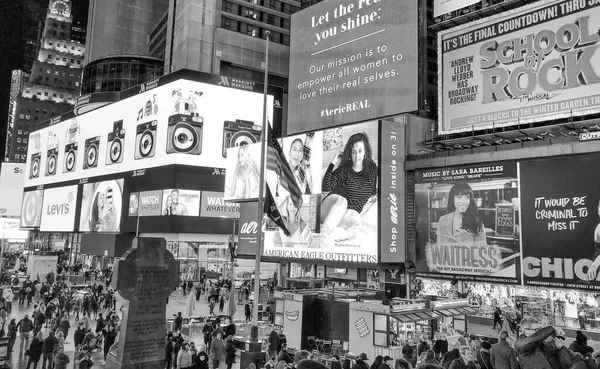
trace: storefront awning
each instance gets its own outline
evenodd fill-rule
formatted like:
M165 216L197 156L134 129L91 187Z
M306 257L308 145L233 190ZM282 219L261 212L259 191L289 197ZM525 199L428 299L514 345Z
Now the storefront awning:
M408 313L394 314L393 317L402 322L405 323L421 321L436 319L441 316L435 312L431 311L420 311L418 312L412 312Z
M465 306L466 307L461 307L445 309L436 310L435 312L441 315L446 317L462 315L471 315L477 312L478 311L474 308Z

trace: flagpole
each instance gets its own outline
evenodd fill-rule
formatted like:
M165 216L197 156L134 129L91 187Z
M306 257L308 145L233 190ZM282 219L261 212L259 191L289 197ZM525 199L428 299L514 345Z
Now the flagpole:
M270 33L267 29L265 32L266 38L265 60L264 71L263 106L263 133L261 136L261 161L260 170L259 191L257 217L258 223L258 231L256 252L255 265L254 295L253 314L253 321L255 325L258 324L258 309L260 294L260 270L262 253L263 237L262 225L263 223L263 207L265 186L266 141L269 130L267 118L267 103L268 81L269 38Z

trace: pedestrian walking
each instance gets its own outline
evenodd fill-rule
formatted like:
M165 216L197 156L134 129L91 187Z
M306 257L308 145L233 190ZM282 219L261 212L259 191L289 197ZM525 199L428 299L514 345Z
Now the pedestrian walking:
M37 366L42 354L43 335L40 331L32 340L27 353L28 357L28 361L26 369L29 369L31 364L33 364L33 369L37 369Z
M498 337L499 341L493 345L490 351L490 363L494 369L519 369L519 362L517 361L517 357L516 352L507 341L509 335L507 331L501 331Z
M33 329L33 322L29 319L28 314L25 314L24 318L20 320L16 327L20 334L20 355L24 355L25 351L29 346L30 342L30 333Z

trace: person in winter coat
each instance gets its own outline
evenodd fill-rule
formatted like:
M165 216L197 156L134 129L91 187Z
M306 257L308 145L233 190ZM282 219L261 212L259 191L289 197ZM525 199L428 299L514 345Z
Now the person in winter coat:
M83 344L85 338L86 332L84 325L80 322L74 332L73 341L74 339L75 351L77 352Z
M50 331L48 337L43 341L42 348L43 361L42 365L42 369L46 369L46 362L48 362L48 369L52 369L54 364L53 359L53 355L58 343L53 331Z
M12 352L16 339L16 334L17 330L16 326L15 319L11 319L11 320L7 328L7 332L6 335L9 339L8 350L10 352Z
M30 335L33 328L33 322L28 318L28 314L25 314L24 318L19 321L16 326L20 334L20 351L21 355L23 355L30 342Z
M507 339L509 336L507 331L501 331L498 337L499 342L493 345L490 351L490 361L494 369L519 369L519 364L517 360L516 352L507 341Z
M204 343L206 347L210 348L210 346L212 339L212 333L214 329L212 325L208 321L204 326L202 330L202 332L204 335Z
M461 346L459 350L460 357L452 361L448 369L477 369L477 365L473 361L473 354L472 349L468 346Z
M370 369L379 369L379 368L383 363L383 356L379 355L377 355L374 360L370 367Z
M210 356L212 360L214 369L218 369L223 355L224 349L224 345L219 332L214 339L213 337L210 347Z
M29 369L31 363L33 365L33 369L36 369L42 353L43 335L40 331L33 339L30 344L29 349L28 361L26 369Z
M290 364L294 362L294 360L288 352L287 349L287 344L283 344L279 353L277 360L278 362L283 361L285 361L286 364Z
M270 359L276 360L277 356L278 352L277 353L278 343L278 334L274 327L268 337L269 343L269 353Z
M63 349L58 349L53 361L55 365L54 368L57 369L67 369L68 363L69 365L70 360L69 356L65 354Z
M231 369L233 364L234 362L235 364L236 351L237 351L233 343L233 336L227 336L227 341L225 345L225 362L227 366L227 369Z
M190 348L188 343L187 342L182 344L182 346L177 355L177 368L180 369L188 369L192 367L192 360L189 351Z
M485 341L481 342L481 347L479 351L476 356L477 362L479 365L481 369L494 369L494 368L491 362L491 356L490 351L492 346L489 342Z
M251 315L251 311L250 304L248 303L246 303L244 307L246 322L250 322L252 318Z
M182 313L180 312L178 312L176 318L175 316L174 322L173 331L176 332L180 330L182 326L183 322Z
M172 340L172 332L168 332L168 333L165 339L165 368L170 369L172 364L172 359L174 348Z
M104 359L106 362L106 358L111 346L114 344L116 339L117 333L114 329L113 325L109 324L104 332L104 342L103 347Z
M448 369L452 362L456 359L460 358L460 352L459 350L461 346L459 342L458 341L454 341L451 346L452 350L448 351L444 357L442 361L442 368L444 369Z
M361 353L358 357L354 365L353 365L352 369L369 369L369 365L364 361L368 360L366 353Z
M206 352L206 347L201 347L199 352L196 357L194 364L194 368L197 369L209 369L209 357L207 353Z
M70 325L69 320L66 314L62 317L61 323L60 321L59 326L60 331L63 333L65 339L67 338L69 330L71 326Z

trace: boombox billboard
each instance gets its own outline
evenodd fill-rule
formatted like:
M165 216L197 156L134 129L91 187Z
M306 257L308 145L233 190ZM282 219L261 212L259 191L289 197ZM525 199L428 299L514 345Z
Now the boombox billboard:
M27 164L25 170L25 187L46 185L167 165L178 164L204 167L225 168L227 148L258 142L262 131L263 107L262 85L252 82L237 83L237 79L187 71L180 71L123 92L120 101L76 117L59 117L52 120L49 125L30 134ZM269 87L267 118L276 127L280 125L282 112L281 105L282 89Z

